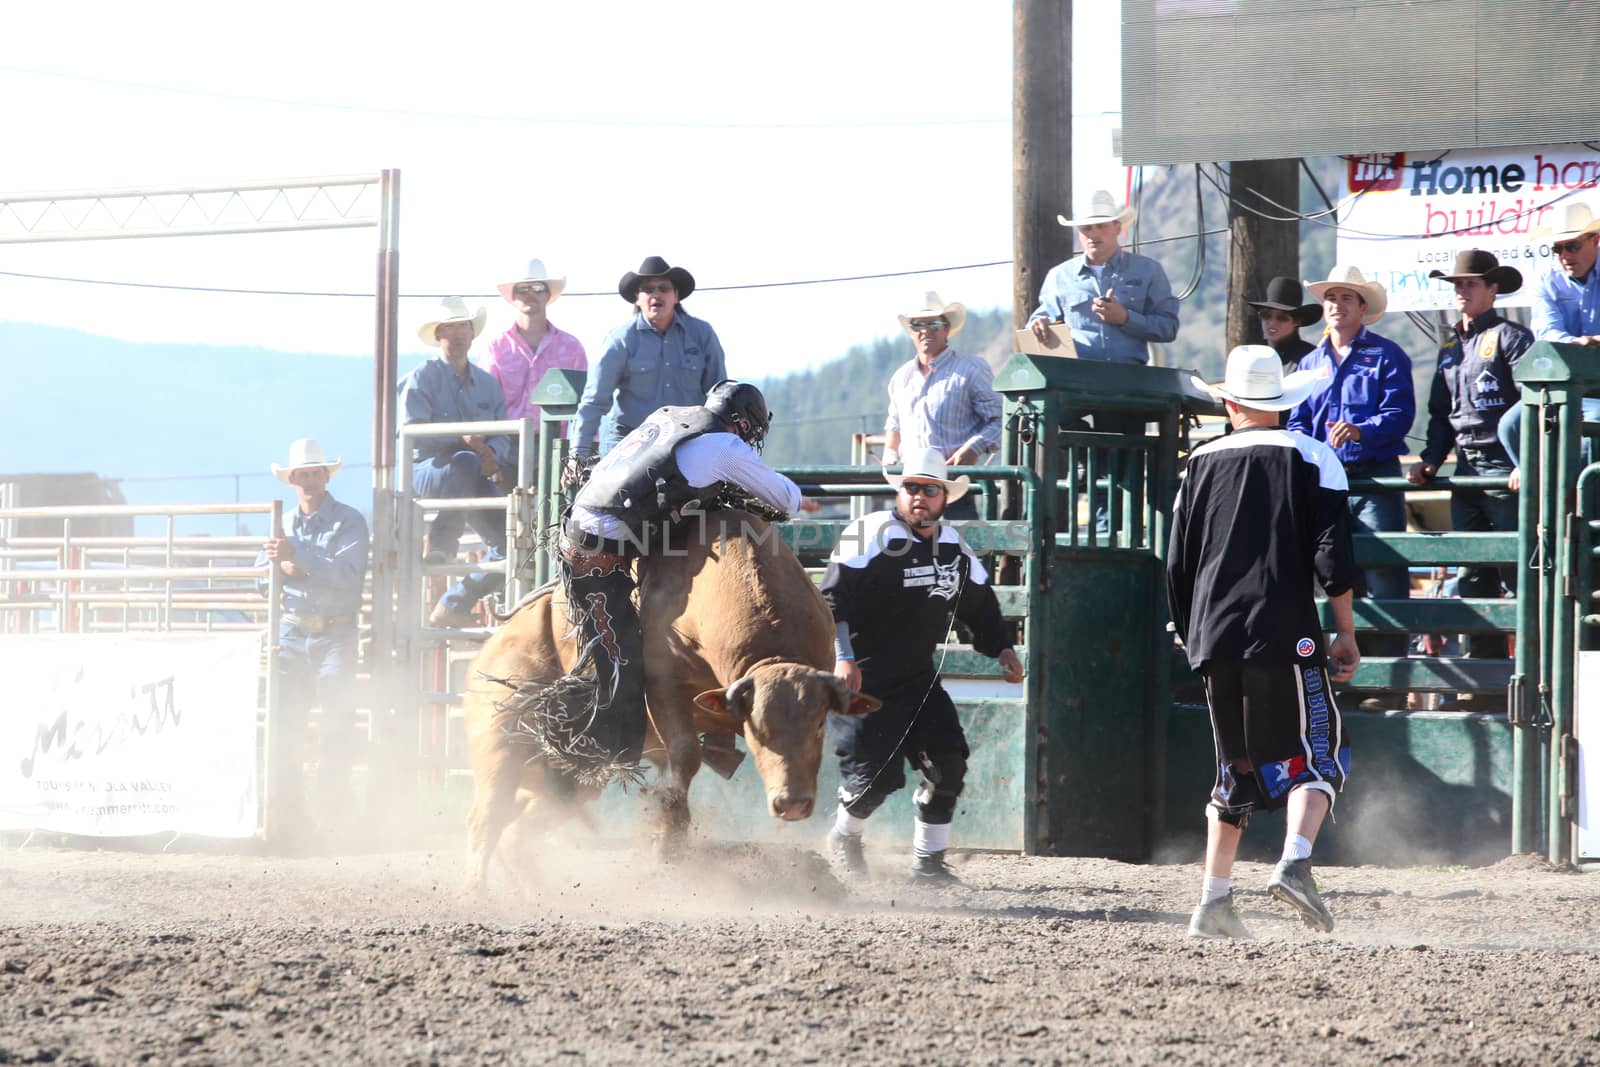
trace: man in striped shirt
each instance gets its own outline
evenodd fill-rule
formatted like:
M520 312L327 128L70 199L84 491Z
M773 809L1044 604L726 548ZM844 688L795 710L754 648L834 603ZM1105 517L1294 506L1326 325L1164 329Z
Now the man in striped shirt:
M1267 888L1272 895L1294 907L1308 927L1331 932L1334 920L1322 903L1309 867L1312 844L1349 770L1349 748L1328 676L1347 680L1361 659L1354 640L1351 589L1355 579L1345 471L1329 445L1278 426L1278 414L1327 387L1332 378L1314 370L1285 375L1275 349L1251 344L1230 352L1223 384L1205 387L1225 403L1233 433L1202 446L1191 455L1174 511L1167 561L1168 608L1191 665L1204 679L1214 736L1217 775L1209 802L1204 888L1189 929L1192 937L1248 937L1233 907L1230 874L1243 829L1252 812L1287 808L1285 847ZM1336 636L1326 643L1314 597L1314 585L1321 584L1333 610Z
M929 448L937 449L949 466L976 465L999 451L1003 402L993 387L993 374L985 359L961 353L950 347L950 339L963 328L967 312L959 302L943 303L936 292L927 292L919 309L897 316L914 343L916 355L893 374L888 387L889 403L885 426L885 467L899 465L902 453L916 455ZM950 519L977 519L976 504L971 496L952 503L945 516Z

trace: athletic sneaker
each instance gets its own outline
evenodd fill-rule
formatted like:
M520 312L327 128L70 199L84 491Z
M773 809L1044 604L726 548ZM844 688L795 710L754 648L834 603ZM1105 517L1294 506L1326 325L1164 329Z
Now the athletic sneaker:
M1188 928L1188 937L1219 939L1231 938L1248 939L1254 937L1242 922L1234 904L1233 894L1197 906Z
M1322 932L1332 932L1335 921L1320 899L1308 859L1282 860L1277 866L1268 885L1268 890L1271 895L1295 908L1306 925Z
M910 871L911 881L930 884L959 884L960 880L949 865L945 861L945 853L941 851L935 853L915 855Z
M828 852L834 863L841 868L849 878L860 880L867 879L869 872L865 861L862 834L845 834L835 828L830 830L827 839Z

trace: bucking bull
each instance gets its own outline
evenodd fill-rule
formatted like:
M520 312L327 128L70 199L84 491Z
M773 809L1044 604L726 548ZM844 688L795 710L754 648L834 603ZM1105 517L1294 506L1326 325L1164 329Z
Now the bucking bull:
M638 593L643 635L646 699L651 729L644 755L663 772L652 793L663 855L677 853L689 826L688 790L702 762L701 732L742 734L764 787L769 811L777 818L797 821L813 814L827 711L861 715L879 707L877 699L850 691L832 674L834 629L830 609L791 549L765 521L741 510L708 512L703 523L685 523L671 551L644 557L637 561ZM533 813L538 802L557 803L544 756L521 724L513 691L529 692L566 674L579 653L559 583L532 594L484 645L470 666L464 716L475 796L468 820L468 892L482 891L492 857L509 827L517 837L534 832Z

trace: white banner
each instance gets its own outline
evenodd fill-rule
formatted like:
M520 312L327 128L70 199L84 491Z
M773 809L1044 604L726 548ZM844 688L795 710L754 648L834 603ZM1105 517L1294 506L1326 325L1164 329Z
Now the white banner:
M246 837L257 827L257 721L260 633L242 633L199 637L116 635L0 636L0 818L0 829L35 829L95 836L132 836L168 831L220 837Z
M1389 311L1454 310L1452 285L1427 275L1433 269L1449 272L1458 251L1471 248L1486 249L1523 274L1522 289L1498 301L1498 306L1530 306L1538 278L1553 263L1548 234L1562 224L1567 204L1577 201L1600 204L1600 152L1580 144L1530 148L1350 157L1346 162L1338 216L1337 262L1357 265L1367 278L1382 283L1389 294Z

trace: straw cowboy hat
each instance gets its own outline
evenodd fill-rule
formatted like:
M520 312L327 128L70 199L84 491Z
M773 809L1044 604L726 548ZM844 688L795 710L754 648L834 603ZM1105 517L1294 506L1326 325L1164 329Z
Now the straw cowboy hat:
M1585 202L1571 202L1564 205L1562 229L1553 232L1543 227L1535 228L1530 232L1530 236L1548 237L1551 243L1562 243L1591 233L1600 232L1600 221L1594 218L1592 208Z
M1058 224L1073 228L1114 221L1126 226L1132 223L1136 216L1136 210L1130 207L1124 207L1119 210L1115 200L1109 191L1099 190L1092 194L1088 206L1079 217L1070 219L1058 214Z
M618 290L623 299L631 304L636 302L640 283L646 278L665 277L674 285L680 303L688 298L695 288L695 281L691 273L683 268L670 266L661 256L649 256L641 264L639 270L625 273L620 280Z
M1333 377L1324 368L1283 374L1281 356L1268 345L1243 345L1235 348L1228 354L1224 382L1211 384L1196 376L1192 378L1194 384L1214 397L1257 410L1272 412L1287 411L1330 385Z
M435 319L424 323L418 328L419 337L426 343L439 348L440 343L436 335L436 330L439 325L467 322L472 323L474 340L482 331L486 321L487 309L480 306L476 312L470 312L463 298L449 297L440 302L441 316Z
M1366 281L1359 268L1351 265L1335 265L1331 271L1326 281L1305 283L1305 288L1321 301L1329 290L1339 288L1349 289L1361 295L1366 302L1367 308L1362 320L1364 325L1373 325L1385 314L1387 306L1387 292L1380 283Z
M513 300L513 290L517 285L530 282L543 282L548 288L548 302L554 302L563 293L566 283L566 276L554 277L550 276L542 259L534 258L527 262L525 272L519 277L498 284L496 288L507 301Z
M1500 295L1513 293L1520 289L1523 280L1520 272L1514 268L1501 265L1492 253L1479 249L1467 249L1457 252L1452 273L1435 270L1429 272L1429 277L1453 282L1464 278L1479 277L1487 284L1496 284Z
M897 315L901 325L906 332L915 337L909 323L915 319L943 318L948 322L947 337L952 337L961 331L964 326L967 313L964 305L957 302L943 303L936 292L928 291L923 294L921 307L916 310Z
M962 498L970 488L970 479L965 475L953 480L947 477L948 469L945 459L938 449L930 447L907 459L899 475L884 474L885 480L897 490L905 479L941 482L946 488L946 504L953 503Z
M1293 277L1278 276L1271 279L1267 285L1265 299L1257 301L1247 301L1248 306L1286 311L1292 314L1300 328L1320 321L1323 313L1320 302L1305 303L1301 283Z
M321 445L313 439L297 439L290 444L288 462L284 467L272 462L271 467L273 475L286 484L290 483L292 473L297 470L316 467L326 468L330 478L342 468L342 458L330 462L325 459L325 454Z

